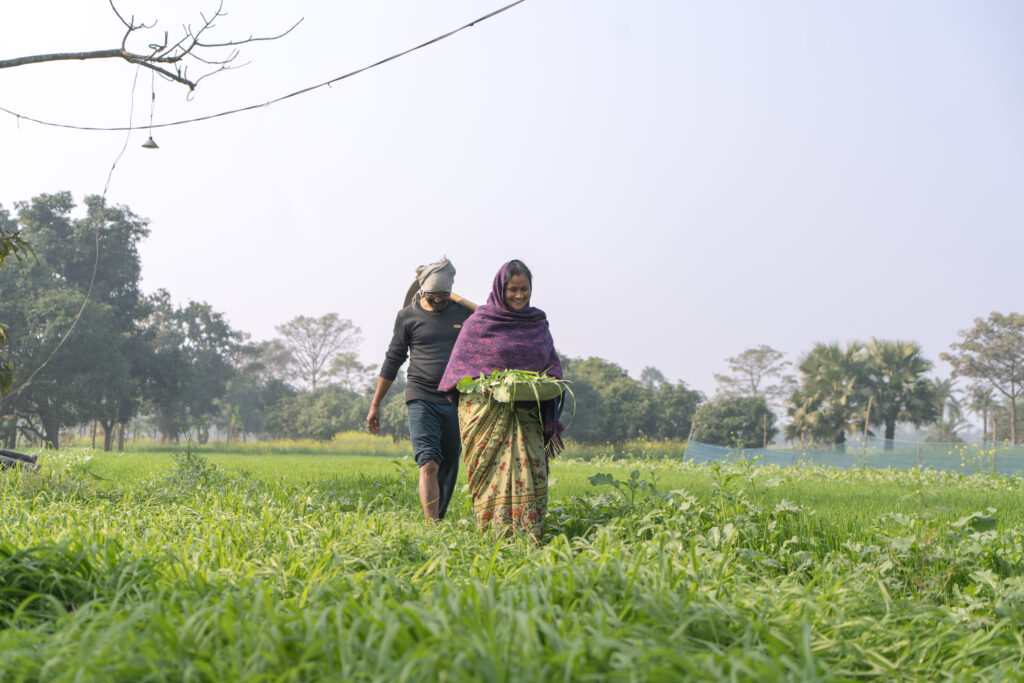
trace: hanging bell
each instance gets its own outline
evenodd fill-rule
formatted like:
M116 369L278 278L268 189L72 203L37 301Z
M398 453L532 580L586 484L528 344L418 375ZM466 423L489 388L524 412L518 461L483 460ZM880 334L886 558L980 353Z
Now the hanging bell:
M141 145L143 148L150 149L157 149L159 148L151 136L149 136L146 142Z

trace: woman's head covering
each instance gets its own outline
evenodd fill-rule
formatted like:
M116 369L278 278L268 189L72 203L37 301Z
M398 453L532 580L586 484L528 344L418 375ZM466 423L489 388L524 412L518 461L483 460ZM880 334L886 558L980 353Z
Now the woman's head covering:
M416 279L409 288L403 305L407 306L417 297L426 292L452 292L456 270L450 261L445 257L440 261L425 265L417 266L416 271Z
M495 277L486 304L479 306L463 325L438 389L446 393L452 402L457 402L456 384L464 377L478 377L481 373L487 375L496 370L515 369L542 372L559 379L563 378L562 366L554 346L545 312L531 305L518 310L510 309L505 300L505 274L509 263L502 265ZM562 400L542 402L546 445L551 444L563 429L557 418L560 413Z

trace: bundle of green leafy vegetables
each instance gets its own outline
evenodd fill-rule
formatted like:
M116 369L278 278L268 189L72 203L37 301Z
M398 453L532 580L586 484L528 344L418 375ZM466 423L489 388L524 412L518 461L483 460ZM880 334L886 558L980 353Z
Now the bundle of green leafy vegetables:
M475 378L466 376L457 383L456 388L460 393L477 393L488 394L498 402L512 402L518 400L531 400L542 401L559 397L566 389L571 394L568 381L547 375L546 372L540 372L511 369L493 371L490 375L481 374Z

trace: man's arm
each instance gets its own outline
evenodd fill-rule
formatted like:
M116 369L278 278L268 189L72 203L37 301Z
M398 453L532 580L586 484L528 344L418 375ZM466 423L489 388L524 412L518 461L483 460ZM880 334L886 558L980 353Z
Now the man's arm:
M366 419L367 429L374 434L378 434L380 427L380 406L397 376L398 370L408 357L409 345L408 331L403 323L402 315L400 311L395 322L393 336L381 368L380 374Z
M367 427L371 433L378 434L380 429L380 405L392 385L394 380L389 380L379 376L374 394L371 400L370 408L366 418Z

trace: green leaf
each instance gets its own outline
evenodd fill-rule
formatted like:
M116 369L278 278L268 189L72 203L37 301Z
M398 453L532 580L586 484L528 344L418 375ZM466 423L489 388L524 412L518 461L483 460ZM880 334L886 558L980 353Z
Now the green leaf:
M975 532L990 530L995 528L997 523L994 517L977 512L971 515L958 520L950 525L955 529L962 529L966 527Z
M620 482L610 474L602 473L597 474L589 477L588 479L592 485L596 486L605 485L617 486Z

